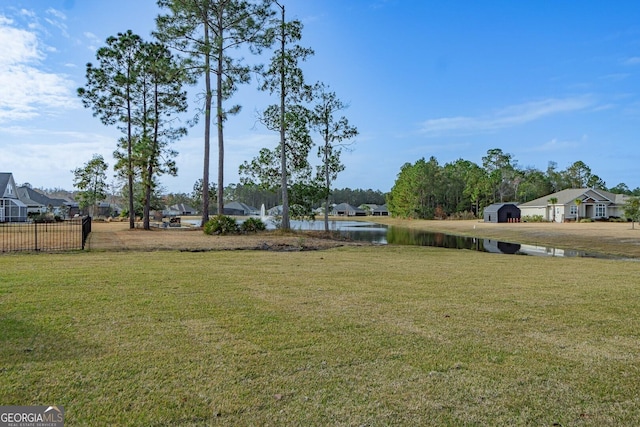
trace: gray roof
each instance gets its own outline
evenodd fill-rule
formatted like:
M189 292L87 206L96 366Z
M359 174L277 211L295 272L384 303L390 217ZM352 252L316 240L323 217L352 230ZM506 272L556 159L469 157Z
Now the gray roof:
M169 207L170 210L181 212L190 212L195 213L196 211L197 210L189 205L182 203L178 203L180 204L175 204Z
M33 200L29 197L29 193L26 190L28 189L25 187L19 187L18 190L18 196L21 201L25 204L30 207L40 207L43 205L42 204Z
M553 197L557 198L557 205L565 205L573 203L577 199L585 200L586 199L591 198L597 201L614 203L619 205L624 204L627 197L626 195L612 193L604 190L588 188L581 188L577 189L567 189L541 197L519 205L521 207L545 207L549 205L549 199Z
M246 204L241 202L235 202L235 201L224 205L223 209L226 209L241 210L246 213L258 212L258 209L257 209Z
M341 203L333 207L333 211L337 211L356 212L365 212L364 210L353 206L347 203Z
M7 186L11 180L13 174L9 173L0 173L0 197L3 197L4 194Z
M506 202L504 203L495 203L488 206L484 208L484 212L498 212L503 206L508 205L518 206L518 203L514 202Z
M57 207L65 205L68 201L64 199L56 198L51 198L46 195L39 192L31 188L27 187L19 187L19 198L29 205L29 200L43 206L52 206Z

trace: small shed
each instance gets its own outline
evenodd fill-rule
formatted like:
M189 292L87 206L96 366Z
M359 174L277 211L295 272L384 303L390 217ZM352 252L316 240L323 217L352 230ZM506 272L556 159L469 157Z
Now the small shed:
M516 203L498 203L487 206L484 210L484 222L500 223L509 222L519 222L521 215L520 209L518 207Z

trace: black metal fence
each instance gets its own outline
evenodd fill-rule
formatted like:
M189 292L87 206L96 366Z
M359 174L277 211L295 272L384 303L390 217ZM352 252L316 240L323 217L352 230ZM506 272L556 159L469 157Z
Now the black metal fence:
M52 251L83 250L88 236L91 231L91 217L87 216L58 222L0 223L0 252L31 251L39 251L48 252Z

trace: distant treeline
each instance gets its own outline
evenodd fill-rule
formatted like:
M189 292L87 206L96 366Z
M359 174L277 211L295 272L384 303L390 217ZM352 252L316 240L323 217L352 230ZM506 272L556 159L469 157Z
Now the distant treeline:
M224 188L225 203L234 201L243 203L258 208L263 204L268 208L281 205L281 200L282 192L278 190L273 191L267 190L255 185L231 184ZM358 189L344 188L331 190L330 199L330 204L348 203L354 206L359 206L363 204L376 204L381 205L385 203L385 193L378 190L366 189ZM197 209L200 209L201 201L199 189L201 184L197 181L194 186L194 190L191 194L181 193L171 193L165 196L164 200L167 206L169 206L179 203L185 203L190 205ZM215 212L216 198L215 184L211 183L210 186L211 195L210 200L210 212ZM320 207L323 201L319 199L315 203L315 207Z
M392 189L387 198L389 211L392 215L401 217L430 219L448 217L470 212L476 215L488 205L499 202L527 202L567 188L594 188L622 194L640 195L640 188L630 189L623 182L611 188L598 176L582 161L577 161L563 170L559 170L556 162L550 162L545 172L532 167L521 168L511 154L505 153L499 148L489 150L483 158L481 166L467 160L459 159L454 162L440 165L434 156L427 160L423 158L413 164L407 163L403 165Z

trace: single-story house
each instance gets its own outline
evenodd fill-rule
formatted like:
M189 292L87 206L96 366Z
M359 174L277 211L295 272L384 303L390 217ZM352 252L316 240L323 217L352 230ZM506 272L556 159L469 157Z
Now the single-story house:
M0 173L0 222L25 222L27 219L27 205L20 200L14 179L11 173Z
M628 196L621 194L617 194L598 189L586 188L566 189L519 205L522 217L539 215L548 221L561 222L585 218L596 219L603 219L611 217L624 217L624 205ZM581 201L576 204L576 200Z
M175 215L195 215L197 212L197 210L189 205L183 203L179 203L171 206L169 208L170 211L178 213Z
M51 212L55 215L64 217L69 211L73 203L67 200L58 198L52 198L28 186L18 187L18 192L20 199L28 206L28 213L41 214L39 213Z
M231 202L223 206L223 211L224 215L248 216L249 215L259 215L260 211L256 208L245 204L240 202Z
M389 214L388 211L386 204L382 205L375 204L371 203L366 203L359 206L359 208L363 209L366 213L368 215L384 216Z
M389 212L386 204L378 206L376 208L372 210L372 215L375 216L388 216L389 214Z
M521 217L521 211L516 203L496 203L486 207L484 210L484 222L501 223L514 221L518 222Z
M26 187L18 187L18 196L21 201L27 206L27 215L29 216L31 214L36 215L47 212L47 206L30 198L30 188Z
M340 216L366 216L366 211L362 209L354 207L347 203L342 203L334 206L330 214Z

